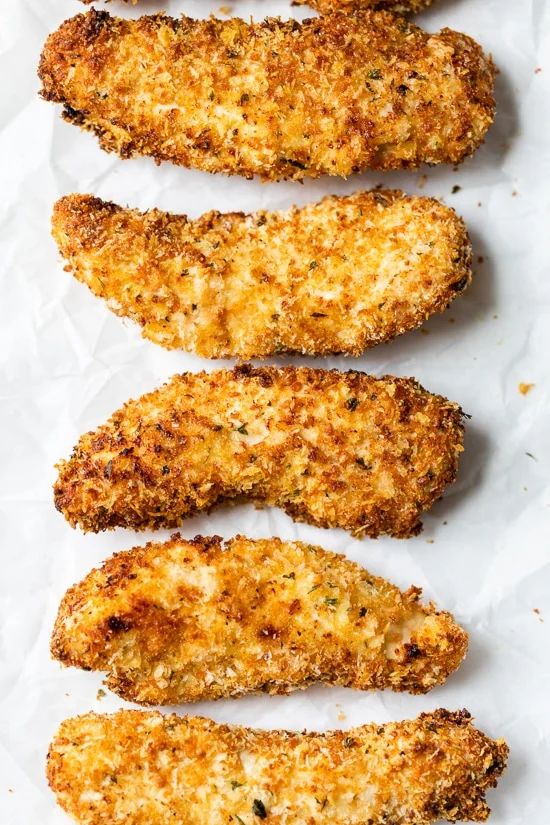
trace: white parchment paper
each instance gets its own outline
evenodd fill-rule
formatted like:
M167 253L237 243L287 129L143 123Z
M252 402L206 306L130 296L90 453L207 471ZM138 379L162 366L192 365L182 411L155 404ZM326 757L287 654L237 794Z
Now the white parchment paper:
M97 699L101 676L62 669L49 659L49 636L58 603L66 588L113 552L147 540L126 532L83 536L70 528L52 506L53 462L69 454L80 433L99 424L124 401L156 386L178 371L220 366L180 353L170 353L142 340L136 328L117 319L88 290L63 272L48 228L53 200L70 191L88 192L139 208L159 207L195 216L208 209L247 210L304 204L329 193L347 193L379 183L439 196L462 213L470 228L477 258L474 284L445 314L429 321L424 328L351 362L341 357L315 361L317 365L415 376L429 389L455 399L471 414L458 482L425 518L424 534L409 541L354 539L343 532L297 525L279 511L239 506L192 519L181 529L185 536L205 534L296 537L343 553L402 586L420 584L428 596L453 612L471 633L471 650L461 670L443 687L423 697L316 688L287 697L258 697L198 705L190 709L217 719L251 725L322 729L412 717L433 707L469 708L483 730L507 739L511 747L510 768L491 798L493 825L547 825L550 820L550 645L550 510L548 409L550 337L549 208L550 144L550 4L540 0L438 0L419 20L430 31L445 26L469 32L492 52L500 70L497 82L498 116L484 147L457 171L443 167L416 173L357 176L347 181L326 178L315 182L268 184L183 170L141 159L125 162L101 152L93 138L62 122L57 108L38 99L36 67L43 40L61 21L82 9L74 0L0 0L1 133L0 262L1 457L0 510L2 544L0 574L0 825L52 825L66 822L45 783L43 766L48 743L62 718L90 710L111 711L123 704L112 695ZM234 13L259 19L267 13L305 17L310 12L293 10L282 0L227 0ZM168 12L204 16L220 9L204 0L163 3ZM136 8L112 5L110 11L136 15ZM518 391L519 382L535 384L526 396ZM148 1L139 8L147 13L159 7Z

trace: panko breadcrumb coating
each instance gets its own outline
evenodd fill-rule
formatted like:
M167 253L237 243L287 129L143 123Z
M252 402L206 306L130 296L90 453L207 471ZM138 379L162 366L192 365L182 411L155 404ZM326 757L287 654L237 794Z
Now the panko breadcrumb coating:
M117 554L68 591L61 603L51 642L52 655L65 664L89 670L107 671L107 685L125 699L145 704L171 704L240 695L248 692L287 693L317 681L364 690L376 688L423 693L442 683L459 666L467 649L467 635L447 613L419 602L421 590L413 587L405 593L341 556L311 545L275 539L253 540L238 536L223 545L220 537L197 537L190 542L176 534L168 543L152 543Z
M270 18L260 23L247 23L241 19L217 20L174 19L160 14L129 20L111 17L108 12L91 10L66 21L46 41L39 68L43 98L64 105L64 118L96 134L102 147L123 157L143 155L202 170L270 179L316 177L323 174L345 176L367 169L400 169L426 163L459 163L480 145L493 118L494 65L471 38L448 29L432 35L387 12L337 13L300 22Z
M53 234L69 270L117 313L140 323L144 336L168 348L183 348L211 358L237 357L244 359L289 351L314 355L333 353L360 354L365 349L420 325L430 314L443 310L471 281L471 248L465 225L453 210L431 198L409 197L398 191L373 191L345 197L328 197L317 203L283 212L230 213L208 212L195 221L156 210L144 213L122 208L89 195L69 195L56 202L52 223Z
M59 476L54 488L55 504L72 525L95 532L120 526L139 530L178 526L189 515L209 509L222 500L243 496L261 503L282 507L293 518L322 527L342 527L357 535L407 537L421 530L420 514L435 502L455 477L463 439L462 412L457 405L440 396L429 394L415 380L388 376L377 378L353 371L345 373L309 368L256 368L245 365L232 370L181 374L159 389L126 404L103 426L82 436L70 459L59 464Z
M255 825L262 820L273 825L429 825L440 820L484 822L491 811L485 801L486 790L495 786L506 765L508 747L502 739L494 741L472 725L469 712L438 710L411 721L366 725L345 731L332 731L322 734L253 729L219 724L201 717L164 716L157 712L121 711L113 715L89 714L64 721L50 746L47 771L49 783L63 809L83 825L103 825L119 822L129 825Z

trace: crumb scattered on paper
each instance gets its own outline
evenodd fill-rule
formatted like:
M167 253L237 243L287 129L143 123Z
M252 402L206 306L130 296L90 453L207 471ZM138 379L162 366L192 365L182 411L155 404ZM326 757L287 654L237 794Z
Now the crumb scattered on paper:
M544 623L544 619L542 618L540 609L538 608L533 608L533 612L537 615L538 618L541 623Z
M533 389L535 385L534 383L530 383L520 382L518 385L518 390L520 394L525 396L526 395Z
M229 15L233 12L233 7L228 5L223 5L219 7L219 13L225 15Z
M96 695L96 699L99 701L105 697L106 693L101 687L100 690L99 688Z
M338 704L336 704L337 710L338 708L337 719L340 721L345 721L347 717L341 706Z
M455 194L461 191L462 187L458 185L453 185L451 192L451 194Z

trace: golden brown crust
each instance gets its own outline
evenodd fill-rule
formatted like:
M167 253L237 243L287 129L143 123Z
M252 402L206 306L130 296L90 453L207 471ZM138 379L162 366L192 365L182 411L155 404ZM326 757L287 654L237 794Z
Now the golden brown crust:
M442 683L461 663L467 649L467 635L454 621L451 615L419 602L421 591L414 587L405 593L341 556L311 545L274 539L252 540L239 536L223 545L219 537L185 540L176 534L168 543L152 543L117 554L68 591L61 604L51 641L52 655L64 663L86 669L107 671L107 686L126 699L146 704L170 704L239 695L247 692L286 693L318 681L360 689L387 688L421 694Z
M56 506L72 524L92 532L122 526L137 529L175 527L194 512L207 510L222 500L240 496L283 508L293 518L323 527L343 527L358 536L387 534L404 538L421 530L419 515L436 501L455 477L463 438L462 414L457 404L427 392L413 380L386 376L378 379L353 370L346 373L308 368L255 368L245 365L232 370L181 374L159 389L121 407L106 424L80 438L71 458L58 464L59 476L54 488Z
M125 157L143 155L213 172L251 176L257 174L266 179L316 177L322 174L345 176L368 168L385 169L416 167L422 163L459 163L479 146L494 116L494 66L472 39L447 29L434 36L387 12L337 13L299 23L272 18L251 25L241 20L194 20L184 17L177 20L160 14L127 21L93 10L66 21L45 43L39 68L43 98L63 104L65 118L97 134L103 148Z
M453 210L431 198L409 197L398 191L374 191L343 197L327 197L319 203L283 212L230 213L208 212L196 221L154 210L144 213L116 206L88 195L69 195L56 202L52 222L53 234L69 270L120 315L132 318L142 326L144 336L166 347L186 349L213 358L238 357L244 359L288 351L314 355L337 353L358 355L367 348L419 326L432 313L443 310L471 281L471 248L465 226Z
M495 786L506 764L508 749L504 740L492 740L473 726L469 713L439 710L410 721L358 727L347 731L333 731L323 734L264 731L219 724L201 717L164 716L154 712L121 711L111 716L90 714L64 721L48 751L48 779L60 805L82 825L102 825L116 821L131 825L205 825L253 825L263 819L274 825L429 825L439 820L485 821L490 811L484 799L487 789Z

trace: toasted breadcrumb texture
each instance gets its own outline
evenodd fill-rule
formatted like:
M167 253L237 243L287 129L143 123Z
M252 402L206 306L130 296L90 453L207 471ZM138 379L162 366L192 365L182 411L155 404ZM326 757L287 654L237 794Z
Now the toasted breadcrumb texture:
M487 789L495 786L506 764L508 749L504 740L492 740L473 726L469 712L438 710L413 720L323 733L296 733L279 730L258 730L219 724L201 717L164 716L157 712L120 711L112 716L89 714L63 722L48 752L48 779L61 807L83 825L102 825L116 821L131 825L172 825L177 822L192 825L253 825L262 818L275 825L412 825L429 825L439 820L485 822L490 811L484 799Z
M161 14L130 20L111 17L108 12L91 10L66 21L46 42L39 67L43 98L64 105L64 118L98 135L102 147L123 157L142 155L202 170L270 179L316 177L323 174L345 176L367 169L400 169L426 163L459 163L479 146L493 118L494 65L471 38L447 29L434 36L387 12L338 13L301 22L271 18L256 24L237 19L213 20L174 19Z
M146 704L170 704L239 695L247 692L286 693L318 681L360 689L385 688L423 693L445 680L460 664L467 649L467 635L447 613L419 602L421 590L413 587L405 593L341 556L311 545L274 539L251 540L239 535L224 545L219 537L185 540L176 534L167 543L153 543L117 554L68 591L61 604L51 642L52 655L64 663L88 670L108 671L107 686L126 699Z
M116 313L140 323L144 336L167 348L180 348L213 358L237 357L244 359L286 352L316 355L335 353L358 355L367 348L420 326L432 313L442 311L471 281L471 247L465 225L452 209L431 198L409 197L398 191L374 191L343 197L328 197L315 204L283 212L229 213L210 212L195 220L154 210L144 213L116 206L88 195L70 195L59 200L53 209L52 232L69 270Z
M322 527L341 527L358 536L387 534L405 538L421 530L420 514L431 506L455 478L463 440L461 408L444 398L428 393L414 379L369 376L363 373L303 368L254 368L244 365L233 370L179 374L161 388L121 407L104 426L82 436L70 459L58 464L59 476L54 488L55 503L70 523L95 532L120 526L139 530L178 526L185 517L238 496L281 507L294 518Z

